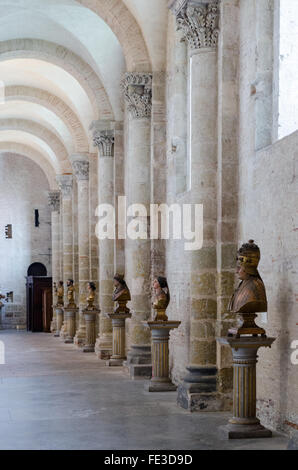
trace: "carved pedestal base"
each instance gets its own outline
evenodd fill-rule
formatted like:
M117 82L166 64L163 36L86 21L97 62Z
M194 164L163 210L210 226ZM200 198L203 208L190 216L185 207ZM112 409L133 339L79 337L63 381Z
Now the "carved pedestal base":
M83 313L85 321L86 327L86 341L83 347L83 352L94 352L95 350L96 334L96 318L98 314L99 316L100 310L98 309L96 310L84 310Z
M113 333L113 344L112 355L110 359L106 363L107 366L122 366L123 362L126 358L125 353L125 322L126 318L131 318L131 313L114 313L108 315L112 319Z
M169 377L169 349L168 344L170 331L175 328L178 328L181 323L180 321L150 321L146 323L151 330L152 336L152 377L149 384L146 384L145 389L151 392L176 391L176 386L171 381Z
M66 321L66 325L67 333L64 342L67 344L71 344L73 343L76 329L76 315L78 311L78 308L71 308L65 307L64 310L64 314Z
M60 334L63 323L63 313L64 315L63 308L61 307L55 307L56 313L56 330L54 334L54 337L60 337Z
M229 424L221 428L221 432L229 439L271 437L272 433L261 425L256 415L256 374L257 354L259 347L270 347L276 338L256 337L243 337L239 338L235 337L217 338L217 341L221 344L230 346L232 348L234 377L233 382L233 417L229 420Z

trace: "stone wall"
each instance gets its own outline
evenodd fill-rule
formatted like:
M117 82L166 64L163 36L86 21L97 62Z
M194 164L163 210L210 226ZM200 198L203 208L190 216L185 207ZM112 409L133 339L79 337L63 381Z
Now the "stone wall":
M47 267L48 276L51 276L51 215L48 203L48 193L49 187L47 179L42 170L33 162L27 158L22 156L3 153L0 157L0 172L1 176L0 195L0 285L3 293L14 291L14 302L18 316L18 323L25 323L26 301L26 282L27 270L30 265L35 262L43 263ZM6 224L12 224L12 239L5 239L5 228ZM39 227L34 226L34 209L39 209ZM11 326L17 324L12 317ZM10 310L13 304L8 304Z
M277 338L271 350L260 350L258 372L258 404L262 421L273 428L289 429L286 422L298 424L298 403L297 399L298 381L298 365L291 364L291 343L298 339L297 312L298 259L297 252L297 190L298 130L295 133L256 153L242 165L245 170L245 178L241 178L240 185L243 191L242 202L240 209L239 240L244 241L252 237L261 248L260 273L267 289L268 305L268 314L262 317L263 323L259 321L260 325L267 330L267 334Z

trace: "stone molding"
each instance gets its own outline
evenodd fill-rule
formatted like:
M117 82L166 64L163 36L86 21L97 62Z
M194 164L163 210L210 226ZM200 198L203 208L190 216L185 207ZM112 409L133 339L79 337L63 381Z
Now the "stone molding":
M52 212L59 212L60 210L60 191L49 191L48 196L48 203L50 208Z
M72 197L73 183L73 175L69 174L64 174L66 175L58 175L56 178L58 184L62 194L63 199L68 199Z
M114 131L112 130L99 130L95 129L93 132L93 138L94 146L98 147L99 151L99 155L102 157L114 157L114 146L115 138Z
M218 0L208 3L196 0L188 0L184 1L180 0L173 3L171 7L170 7L176 16L177 24L177 30L181 30L185 39L192 50L207 48L216 48L218 44L219 28L219 15L220 13Z
M121 86L123 91L124 97L128 105L128 111L131 117L135 119L140 118L144 118L151 117L152 105L152 81L153 75L150 73L144 73L132 72L130 73L126 73L123 80L122 79Z

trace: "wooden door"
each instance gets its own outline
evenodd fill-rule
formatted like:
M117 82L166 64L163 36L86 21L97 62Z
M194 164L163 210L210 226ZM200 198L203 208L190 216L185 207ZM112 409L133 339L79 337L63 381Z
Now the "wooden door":
M43 332L50 332L50 328L52 317L52 292L51 288L44 288L42 294L42 305L43 325Z

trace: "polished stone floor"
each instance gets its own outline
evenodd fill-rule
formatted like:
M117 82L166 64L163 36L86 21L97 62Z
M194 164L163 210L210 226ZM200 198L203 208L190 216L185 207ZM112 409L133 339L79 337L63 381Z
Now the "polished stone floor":
M0 339L5 343L6 365L0 365L0 449L119 449L187 450L196 449L286 449L288 439L276 434L270 439L226 441L218 434L218 426L225 424L229 416L229 413L190 413L175 406L176 393L149 393L144 390L144 381L131 381L119 368L108 368L92 354L83 353L72 345L66 345L52 335L12 331L0 331Z

